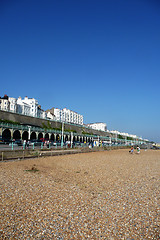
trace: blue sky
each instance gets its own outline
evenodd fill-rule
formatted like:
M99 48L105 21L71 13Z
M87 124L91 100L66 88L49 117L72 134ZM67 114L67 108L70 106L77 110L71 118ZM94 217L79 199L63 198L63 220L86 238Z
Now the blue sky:
M137 135L160 143L160 24L160 4L158 0L100 0L76 0L36 0L14 0L0 0L0 96L6 95L14 97L35 97L44 110L54 107L61 108L66 107L83 115L84 123L99 122L106 122L109 130L117 130Z

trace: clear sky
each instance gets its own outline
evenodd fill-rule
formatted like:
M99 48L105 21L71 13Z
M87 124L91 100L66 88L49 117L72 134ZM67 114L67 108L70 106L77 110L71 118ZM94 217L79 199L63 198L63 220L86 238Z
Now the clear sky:
M65 107L84 115L84 123L105 122L109 130L116 130L137 135L160 143L160 2L156 0L62 0L0 0L0 96L7 95L13 97L25 97L36 98L44 110L54 107L61 108Z

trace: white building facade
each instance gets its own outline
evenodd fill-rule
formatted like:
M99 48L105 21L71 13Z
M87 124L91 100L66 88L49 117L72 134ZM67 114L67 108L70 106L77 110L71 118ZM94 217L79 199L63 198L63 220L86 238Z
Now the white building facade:
M54 120L70 123L79 124L79 125L83 125L83 115L81 115L73 111L66 108L63 109L53 108L50 110L47 110L48 113L47 114L49 117L49 111L50 111L50 115L52 113L54 116Z
M20 96L17 100L17 113L26 115L30 116L31 114L30 115L31 109L30 105L24 102Z
M57 121L62 121L62 110L57 108L54 108L54 112L55 118Z
M38 117L38 101L37 100L33 98L29 98L26 96L22 102L29 105L30 107L30 116L37 117Z
M29 98L26 96L23 100L20 96L17 100L17 113L18 113L34 117L42 118L46 119L47 115L47 114L43 109L42 110L40 105L39 105L37 100L33 98Z
M120 135L124 137L125 139L130 138L132 138L134 140L139 140L137 139L142 140L142 138L141 138L136 135L122 132L120 132L116 130L113 130L108 132L115 134L116 136Z
M9 111L10 109L10 103L8 99L8 96L7 95L3 95L5 96L1 98L0 96L0 110Z
M87 126L93 129L103 131L107 131L107 127L106 123L100 123L102 122L99 123L95 123L87 124Z
M47 117L47 112L40 108L42 107L39 105L38 104L37 112L37 116L38 118L42 118L46 119Z
M12 97L9 97L8 99L10 104L9 108L11 109L8 109L12 112L16 113L17 111L17 99Z
M20 96L18 99L11 97L9 97L6 95L5 94L3 98L0 97L0 109L2 110L9 111L34 117L42 118L46 119L59 121L76 124L83 125L83 115L79 114L78 113L73 111L66 108L63 109L53 108L49 110L45 111L43 109L42 110L40 105L39 105L37 100L33 98L29 98L26 96L23 100Z

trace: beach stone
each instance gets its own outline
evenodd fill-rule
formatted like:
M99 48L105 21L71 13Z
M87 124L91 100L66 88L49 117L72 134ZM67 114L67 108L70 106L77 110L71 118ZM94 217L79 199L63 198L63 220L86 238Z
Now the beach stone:
M86 239L126 239L130 240L159 239L159 202L160 166L160 151L149 150L144 152L142 149L140 155L129 155L127 149L122 149L103 152L95 152L79 154L32 159L20 161L4 162L0 162L0 234L0 239ZM39 171L32 171L33 166Z

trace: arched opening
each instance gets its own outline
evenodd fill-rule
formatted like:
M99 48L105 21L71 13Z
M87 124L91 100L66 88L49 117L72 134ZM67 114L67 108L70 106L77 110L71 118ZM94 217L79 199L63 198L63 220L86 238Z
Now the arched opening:
M77 141L78 143L80 139L78 135L77 137Z
M68 141L68 135L65 136L65 141Z
M74 136L73 138L73 142L75 142L76 141L76 137Z
M11 133L9 129L5 129L2 134L2 138L8 140L12 139L11 138Z
M22 140L27 140L28 142L28 132L26 131L24 131L22 135Z
M45 135L45 140L49 140L49 134L47 132Z
M80 141L82 144L83 140L82 137L80 137Z
M55 141L55 137L54 134L51 134L51 140L54 141Z
M13 135L13 139L17 140L21 139L21 135L19 130L15 130L17 131L14 131Z
M41 133L39 133L38 136L38 140L42 139L43 138L43 134Z
M32 132L30 138L30 140L36 139L36 133L34 132Z

